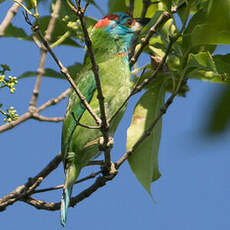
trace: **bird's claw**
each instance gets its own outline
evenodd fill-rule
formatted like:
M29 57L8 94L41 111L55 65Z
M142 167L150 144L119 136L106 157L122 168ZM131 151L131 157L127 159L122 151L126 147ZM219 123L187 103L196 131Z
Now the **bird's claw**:
M115 164L111 161L110 167L108 170L108 167L104 166L102 166L102 173L104 177L108 180L110 180L114 178L118 173L118 171L115 166Z
M99 150L101 151L105 151L107 149L112 149L114 144L113 137L109 137L107 142L105 144L104 137L100 137L98 142L99 146Z

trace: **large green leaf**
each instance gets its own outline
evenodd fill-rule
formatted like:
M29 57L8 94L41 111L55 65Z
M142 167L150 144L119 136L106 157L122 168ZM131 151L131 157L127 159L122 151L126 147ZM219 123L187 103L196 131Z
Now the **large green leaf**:
M139 181L149 194L151 195L151 183L156 180L161 176L158 166L158 152L160 143L161 135L161 128L162 124L161 118L157 124L154 128L149 136L142 142L128 159L129 164L133 172L136 176ZM149 128L154 119L159 115L160 109L164 102L165 94L165 87L161 84L155 84L152 88L148 89L138 102L135 108L133 115L132 122L130 126L127 131L127 152L131 149L141 137L144 134L145 130Z
M142 12L143 8L143 0L135 0L134 3L134 10L133 15L134 19L136 17L141 17ZM145 17L146 17L150 18L153 17L154 13L158 10L158 5L156 4L152 4L148 7ZM125 0L127 8L128 6L129 8L130 0Z
M6 29L4 36L7 37L12 37L24 40L29 40L29 37L22 28L19 28L10 24Z
M120 12L127 12L128 10L128 9L125 3L125 0L109 0L108 3L108 9L109 13Z
M225 54L227 55L214 55L213 58L214 61L218 72L220 75L221 73L223 77L227 79L226 80L230 81L230 54Z
M45 77L47 77L59 79L66 79L60 72L49 68L46 68L44 74ZM72 78L75 78L77 73L80 71L83 66L83 65L79 63L76 63L72 65L67 67L68 71ZM25 72L18 77L18 79L29 78L29 77L33 77L37 76L38 73L35 71L29 71Z
M63 0L61 4L61 7L59 13L59 17L61 20L66 17L68 17L68 20L75 21L76 21L77 17L77 16L71 9L68 5L66 1L67 0ZM52 13L54 9L56 2L56 0L52 2L50 6L50 13Z
M211 82L220 83L230 84L230 80L227 74L220 72L217 71L216 64L209 52L201 52L197 54L190 54L188 58L188 62L186 68L186 77L191 78L193 78L197 79ZM220 67L221 63L219 59L218 65L220 69Z
M193 15L197 13L197 11L198 11L204 7L206 7L206 2L210 0L192 0L194 1L188 1L189 5L189 13ZM177 11L178 15L179 15L182 22L182 24L183 22L184 24L187 19L187 7L184 7L187 5L183 5L185 6L179 8ZM177 6L183 3L184 2L186 1L182 0L178 0L180 1L176 4ZM174 5L175 7L175 4Z
M184 42L186 45L190 45L192 47L203 45L229 44L230 44L230 13L229 15L230 9L230 0L221 0L217 1L211 0L207 2L206 8L205 6L193 16L189 23L187 30L185 31Z
M29 10L30 9L32 8L31 0L25 0L26 6ZM47 1L45 0L37 0L37 6L40 2L44 2L43 3Z
M216 99L212 105L212 111L209 122L208 123L208 128L207 130L209 134L219 133L225 131L228 127L230 119L230 108L229 104L230 98L230 87L227 87L221 91L220 94L217 95Z
M49 42L51 43L55 42L68 31L71 33L69 33L70 35L60 44L63 45L67 45L71 46L82 47L72 38L77 38L73 36L76 35L74 30L66 24L63 20L57 19L55 23L55 27L52 34L52 40ZM51 18L50 16L44 16L39 19L40 28L43 34L45 34L45 32L48 26L49 22Z

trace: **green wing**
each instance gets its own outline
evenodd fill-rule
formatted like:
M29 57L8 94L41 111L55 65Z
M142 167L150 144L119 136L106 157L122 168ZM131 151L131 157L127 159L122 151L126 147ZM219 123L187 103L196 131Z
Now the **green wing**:
M72 134L76 127L76 123L75 118L78 122L86 109L84 105L79 98L76 93L72 89L69 99L66 112L65 117L63 124L62 135L62 154L63 160L66 158L71 140ZM87 102L90 103L96 89L96 84L93 72L91 71L87 71L83 73L82 73L80 77L77 79L76 83L80 91L84 96L85 97Z

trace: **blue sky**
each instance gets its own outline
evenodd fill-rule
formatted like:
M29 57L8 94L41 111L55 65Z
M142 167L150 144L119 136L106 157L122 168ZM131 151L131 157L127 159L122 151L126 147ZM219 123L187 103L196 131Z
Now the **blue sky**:
M223 89L223 85L213 84L191 80L189 81L190 91L185 98L177 98L168 111L163 120L163 128L159 156L159 163L162 177L152 185L152 191L155 202L152 201L131 172L127 162L121 167L119 174L113 181L73 208L69 209L68 221L66 229L107 229L111 230L119 228L124 229L154 229L169 230L173 229L190 230L217 229L226 230L230 229L230 185L228 176L230 175L229 161L230 135L229 131L214 137L208 138L203 135L203 131L211 111L211 106L216 96ZM0 140L1 148L0 175L1 184L0 197L4 196L21 184L25 183L28 178L37 174L60 150L61 123L55 124L30 120L13 129L1 134ZM6 211L0 213L0 222L3 230L26 229L62 229L59 223L59 212L40 211L21 202L17 202L13 206L9 206ZM7 63L12 69L11 74L16 76L28 70L36 70L39 62L39 51L33 43L10 39L0 38L0 64ZM0 101L6 104L15 106L19 114L26 112L36 78L31 78L20 81L15 94L11 95L5 90L0 91ZM125 150L125 138L135 100L133 99L115 137L115 146L112 152L112 160L117 160ZM50 98L57 96L68 87L68 83L62 80L45 79L42 80L41 93L37 104L40 105ZM54 50L66 66L78 61L82 61L83 56L82 50L69 47L61 47ZM64 177L62 165L42 183L41 187L48 187L63 183ZM43 114L47 116L63 116L67 100L59 104L46 110ZM61 197L61 191L56 191L36 195L35 198L58 202ZM20 12L14 20L15 25L24 27L29 33L29 28L25 23ZM0 6L0 21L11 5L11 1L7 1ZM57 68L51 58L47 57L46 67ZM74 195L90 183L87 182L74 188ZM91 7L88 14L97 18L102 16ZM218 53L226 52L227 47L219 47ZM47 5L42 5L40 12L46 11ZM103 8L107 8L104 3Z

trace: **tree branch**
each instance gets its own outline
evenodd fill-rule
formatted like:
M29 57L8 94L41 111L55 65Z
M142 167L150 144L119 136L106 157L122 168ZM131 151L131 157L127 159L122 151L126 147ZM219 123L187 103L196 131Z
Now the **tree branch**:
M62 185L59 185L54 187L42 189L34 190L31 194L46 192L51 191L62 189L64 187L63 183ZM94 178L101 173L101 169L100 171L93 173L92 173L88 176L76 181L75 185L76 184L77 184Z
M20 116L17 120L7 123L1 126L0 127L0 133L13 128L27 120L33 118L33 117L35 113L35 116L40 112L50 106L55 105L62 100L67 97L70 92L70 89L68 89L65 91L56 98L52 99L49 100L38 108L36 110L36 107L33 111L29 111Z
M93 194L95 192L100 188L104 186L108 180L108 179L102 176L100 176L96 179L95 183L90 186L90 187L71 199L70 205L73 207L78 203L82 201L86 198ZM29 197L23 201L32 206L33 206L38 209L42 209L51 211L55 211L60 209L60 202L56 203L52 202L46 202L42 200L37 200L31 197Z
M76 1L77 3L77 11L81 24L84 35L85 41L88 51L92 66L92 71L93 71L97 87L97 91L98 93L97 98L99 103L101 119L101 127L100 129L103 135L104 140L102 141L104 142L102 146L101 146L104 152L105 158L105 165L109 170L111 163L111 159L110 150L111 148L109 144L109 124L107 121L105 109L103 92L102 91L101 82L99 76L99 68L96 62L91 40L90 39L87 29L85 21L84 14L86 7L84 9L80 7L80 1Z
M44 73L45 72L44 67L46 56L47 51L45 47L43 46L42 45L41 50L40 63L38 68L37 71L38 74L34 88L32 97L30 103L29 103L32 108L33 106L32 110L36 105L36 104L39 94L41 82L42 77ZM48 25L47 29L45 33L45 39L49 42L51 39L52 32L53 32L56 20L59 16L59 12L61 7L61 0L57 0L54 7L53 13L51 14L51 18Z
M0 199L0 211L4 211L5 210L7 206L11 205L15 202L22 199L26 196L27 196L40 184L42 180L50 174L53 170L57 168L61 161L61 153L60 153L50 161L49 164L34 177L33 178L29 178L28 182L18 187L13 191L11 193Z
M71 89L69 88L66 90L56 98L52 98L50 99L45 103L44 104L37 108L37 111L38 113L50 106L52 105L56 105L58 103L62 100L66 98L70 93Z
M4 36L6 28L9 26L12 20L16 14L20 6L16 3L14 3L10 9L8 11L5 17L0 25L0 37ZM22 3L25 0L18 0L18 2Z
M39 120L39 121L54 122L60 122L64 120L64 117L46 117L41 115L37 113L34 113L33 115L33 119Z
M101 120L100 119L95 113L90 106L83 95L82 95L80 91L76 85L74 81L70 75L67 69L61 62L54 53L52 49L50 47L48 43L43 36L40 31L38 26L37 24L34 28L33 26L34 33L35 31L38 35L44 46L45 46L60 69L61 72L66 78L69 82L76 93L84 105L96 122L97 124L101 124Z
M140 46L138 50L133 56L130 60L130 66L132 67L136 62L146 46L148 45L150 39L163 24L170 18L171 18L170 14L167 12L163 12L160 16L155 24L151 27L149 31L145 37L141 39Z
M133 16L134 6L134 0L129 0L129 13L132 17Z
M32 117L31 113L29 112L27 112L25 113L18 118L17 120L13 121L10 122L0 126L0 133L13 128L27 120Z

